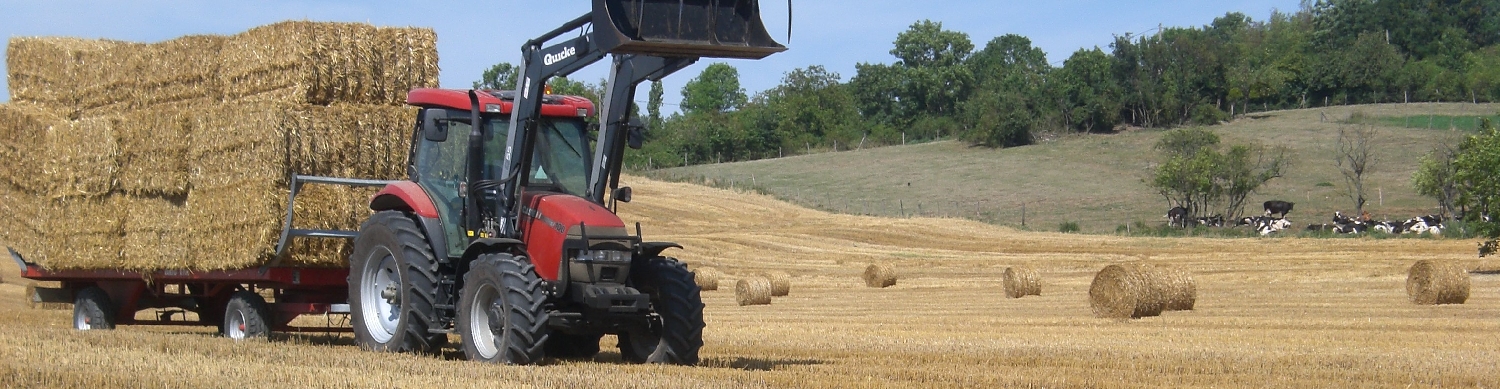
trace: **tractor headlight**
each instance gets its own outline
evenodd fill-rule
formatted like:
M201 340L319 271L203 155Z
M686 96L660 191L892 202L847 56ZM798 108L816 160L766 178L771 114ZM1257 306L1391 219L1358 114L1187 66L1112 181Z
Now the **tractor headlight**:
M622 251L602 250L596 250L592 251L586 251L581 254L579 258L581 262L615 262L617 263L630 261L631 257L629 252Z

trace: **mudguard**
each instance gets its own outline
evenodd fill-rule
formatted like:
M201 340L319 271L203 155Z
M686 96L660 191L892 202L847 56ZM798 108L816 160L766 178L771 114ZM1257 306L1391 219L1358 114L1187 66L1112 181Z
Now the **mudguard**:
M639 254L641 258L652 258L660 256L661 252L667 249L674 248L683 249L683 246L673 242L641 242L639 246Z
M408 181L400 181L388 185L383 188L371 199L369 207L373 211L395 210L410 211L424 218L438 218L438 214L434 203L422 188L414 182Z

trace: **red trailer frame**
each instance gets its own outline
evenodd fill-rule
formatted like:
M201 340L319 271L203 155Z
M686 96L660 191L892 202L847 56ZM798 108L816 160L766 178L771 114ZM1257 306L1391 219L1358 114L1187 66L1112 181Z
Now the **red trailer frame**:
M224 328L228 303L237 292L245 291L257 293L268 289L274 294L266 304L265 330L280 332L350 332L353 328L344 326L302 327L289 325L299 316L313 314L348 314L348 268L310 268L277 266L275 262L268 266L233 270L201 271L172 269L146 272L111 269L83 270L61 270L47 269L28 261L13 249L7 250L20 269L22 277L33 280L61 282L60 288L38 287L30 299L35 302L75 303L84 290L97 287L108 297L108 312L114 313L109 325L216 325L227 335L233 334ZM381 187L394 181L293 175L290 179L290 194L282 230L276 249L276 257L284 255L292 238L319 238L352 239L358 235L355 231L295 229L293 219L296 198L305 183L352 186ZM162 309L156 319L139 320L136 313L149 309ZM186 312L197 312L198 320L187 320ZM75 321L79 314L75 306Z
M231 294L243 290L253 291L270 290L274 292L273 301L268 303L271 313L270 330L281 332L348 332L349 327L302 327L289 325L298 316L310 314L347 314L347 268L312 268L266 267L236 270L213 271L166 270L151 272L115 270L48 270L26 260L11 250L12 259L21 267L21 276L32 280L61 282L60 288L38 288L37 294L27 297L40 302L73 302L74 295L85 288L97 286L106 292L114 306L115 324L132 325L222 325L222 312ZM137 312L149 309L165 309L157 319L136 320ZM188 320L181 312L198 312L199 320Z

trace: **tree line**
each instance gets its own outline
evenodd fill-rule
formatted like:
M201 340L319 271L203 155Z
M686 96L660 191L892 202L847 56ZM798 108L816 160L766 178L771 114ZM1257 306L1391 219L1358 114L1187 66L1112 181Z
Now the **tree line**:
M1233 11L1200 27L1164 27L1150 33L1117 35L1107 49L1079 49L1057 67L1024 35L994 37L978 50L967 33L944 29L941 22L919 20L897 36L890 51L893 63L856 63L856 73L847 80L819 65L787 71L778 87L750 95L739 86L737 70L725 63L712 64L683 88L680 113L662 117L659 85L654 85L648 122L653 124L646 151L629 155L630 166L638 168L735 161L952 138L992 148L1030 145L1040 133L1110 132L1119 126L1160 127L1216 123L1247 112L1348 104L1404 102L1500 101L1500 17L1500 0L1323 0L1305 3L1297 12L1276 12L1263 21Z

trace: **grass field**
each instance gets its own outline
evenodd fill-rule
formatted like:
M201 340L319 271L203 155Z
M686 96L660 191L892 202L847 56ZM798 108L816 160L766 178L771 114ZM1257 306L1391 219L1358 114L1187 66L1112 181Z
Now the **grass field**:
M1070 135L1036 145L1006 149L977 148L950 141L736 163L692 166L650 172L651 176L669 180L710 182L717 186L752 187L804 206L844 213L890 216L913 215L954 216L1038 231L1057 231L1063 223L1075 222L1084 233L1114 233L1119 226L1143 222L1162 225L1169 204L1143 182L1158 153L1151 148L1164 131L1145 129L1110 135ZM1497 115L1500 104L1384 104L1256 113L1212 129L1228 144L1256 142L1272 146L1285 146L1293 151L1292 166L1284 177L1273 180L1248 199L1247 214L1259 214L1262 201L1276 199L1297 203L1289 218L1299 230L1307 224L1328 222L1334 211L1352 212L1353 202L1346 194L1344 180L1334 162L1338 132L1351 116L1377 124L1375 161L1367 178L1367 210L1378 219L1403 219L1437 212L1436 201L1416 194L1409 182L1420 158L1442 142L1455 142L1468 132L1443 126L1407 128L1394 122L1420 115L1456 118Z
M124 327L116 331L83 333L69 329L70 311L26 309L20 295L24 284L6 267L0 287L0 387L636 387L901 388L924 387L1351 387L1500 387L1500 274L1500 261L1477 259L1472 239L1242 239L1146 238L1029 232L961 219L868 217L834 214L802 208L762 195L626 177L635 190L635 202L621 206L627 222L642 221L647 239L680 241L688 248L674 253L694 267L714 266L733 278L775 269L793 274L792 294L765 306L736 307L732 289L704 292L707 326L700 367L630 365L620 362L610 336L603 341L604 352L591 361L557 361L530 367L492 366L460 361L452 348L435 357L362 352L345 336L313 334L237 343L198 328ZM1144 259L1191 270L1198 281L1197 309L1130 321L1099 320L1090 313L1086 292L1093 274L1110 263ZM1455 259L1475 270L1471 298L1464 305L1418 306L1408 302L1404 290L1405 271L1414 261L1427 258ZM1033 267L1042 275L1042 296L1006 300L1001 289L1001 272L1012 264ZM881 289L864 288L859 274L869 262L893 263L901 277L897 286Z

